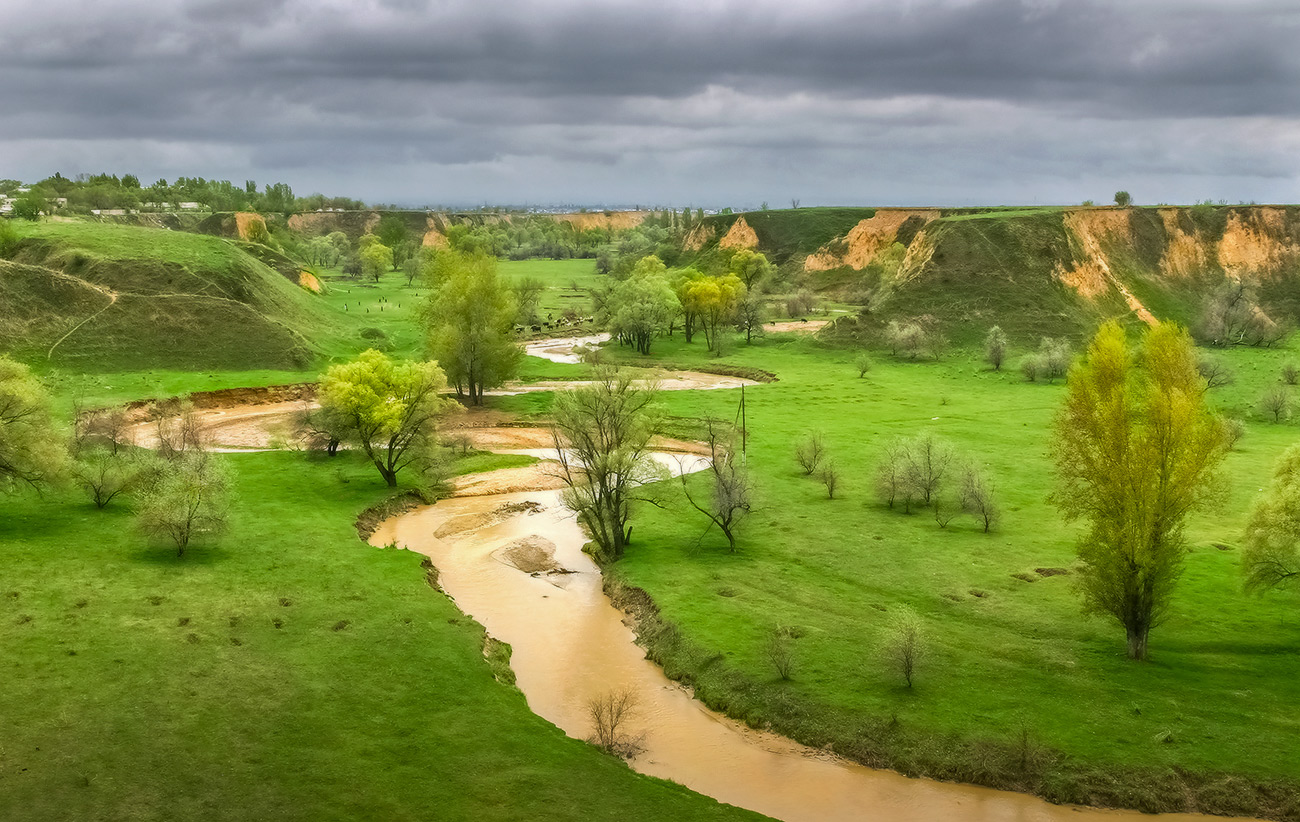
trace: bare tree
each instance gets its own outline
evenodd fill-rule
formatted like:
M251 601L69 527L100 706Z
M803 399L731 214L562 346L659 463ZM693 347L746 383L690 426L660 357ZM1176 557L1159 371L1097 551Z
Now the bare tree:
M77 449L73 456L71 475L74 483L85 491L97 508L103 509L115 498L133 489L142 475L143 466L141 459L126 452L114 453L103 445L89 445Z
M189 452L204 451L208 448L210 437L204 428L192 404L186 400L179 404L177 413L172 414L160 409L155 421L156 453L165 460L172 461Z
M782 681L789 681L792 677L794 666L794 657L792 643L792 638L789 631L778 626L769 634L764 649L767 660L773 667Z
M813 432L807 436L805 440L796 446L795 455L797 461L806 475L811 476L817 471L825 457L825 448L821 432Z
M1289 393L1284 385L1276 384L1266 390L1259 403L1260 410L1263 415L1271 418L1273 422L1277 423L1289 418L1291 413L1291 401Z
M953 452L948 445L931 434L927 433L912 440L907 446L906 479L923 505L930 505L939 492L953 460Z
M713 481L712 493L706 504L701 505L691 493L686 471L682 471L680 475L685 496L690 505L710 519L710 527L716 526L727 539L730 553L736 552L736 532L740 523L751 511L752 485L747 467L742 457L737 455L730 432L724 433L723 424L719 421L711 418L706 421L710 453L708 470Z
M908 479L908 465L911 458L907 441L896 439L886 445L884 453L876 471L876 489L881 501L891 508L900 502L905 513L909 513L915 501L913 488Z
M631 688L611 691L588 702L588 710L593 730L589 741L607 752L625 759L632 759L644 750L645 733L633 734L627 728L627 724L638 714L638 701L636 693Z
M840 472L833 461L827 461L817 474L817 478L823 485L827 492L828 498L833 500L840 481Z
M917 668L925 656L927 649L923 623L914 611L900 606L887 628L881 650L885 662L895 668L904 679L908 688L912 687Z
M630 375L602 367L588 386L556 393L553 409L554 421L552 432L560 463L560 477L566 485L561 499L589 532L604 558L620 559L631 537L629 522L636 489L660 477L648 446L658 427L658 415L651 409L658 389L639 385Z
M1218 346L1237 345L1271 347L1286 337L1291 331L1289 324L1275 320L1260 306L1255 290L1244 281L1227 282L1207 300L1196 330L1197 337L1205 343Z
M1300 383L1300 367L1293 362L1288 362L1281 368L1281 379L1286 385L1294 386Z
M1206 386L1211 389L1228 385L1235 381L1235 377L1231 371L1223 362L1216 358L1208 356L1198 357L1197 369L1202 378L1206 379Z
M930 506L935 520L940 528L946 528L951 521L961 511L959 500L951 498L948 493L935 494Z
M127 409L121 406L95 411L85 411L78 402L74 404L74 423L73 436L75 449L97 445L105 447L109 452L115 455L135 443Z
M746 343L750 343L755 336L763 335L767 312L766 297L758 287L753 287L748 290L738 303L736 317L737 330L744 333Z
M996 525L1000 518L1000 510L995 500L992 487L978 467L973 464L967 464L963 472L961 490L961 509L976 518L982 525L984 533L989 533Z

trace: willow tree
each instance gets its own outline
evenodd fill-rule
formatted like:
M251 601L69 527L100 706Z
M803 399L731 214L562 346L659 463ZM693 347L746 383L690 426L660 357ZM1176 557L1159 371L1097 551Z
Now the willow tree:
M1273 478L1269 486L1255 502L1245 532L1245 543L1242 553L1242 567L1247 591L1259 593L1288 586L1300 586L1300 445L1293 445L1284 452L1275 465Z
M680 303L662 271L642 271L639 263L637 269L628 279L618 284L605 302L604 311L607 316L607 328L617 337L634 345L640 354L649 354L652 340L667 328L680 309Z
M398 473L404 468L427 457L436 435L436 421L454 403L439 396L446 384L444 373L435 362L398 362L373 349L362 353L356 360L330 367L321 381L319 393L320 409L316 423L334 439L353 443L369 458L389 487L396 487Z
M498 278L496 259L481 253L468 254L452 251L442 251L429 271L430 281L436 288L425 311L430 351L445 372L457 395L475 405L481 405L484 390L496 387L515 376L522 354L514 339L515 303L509 286Z
M656 389L639 384L627 373L602 368L594 381L584 387L556 393L553 406L553 436L560 460L560 476L565 484L561 499L587 530L604 558L620 559L631 537L631 506L639 487L662 476L650 452L650 442L657 430L658 417L653 408Z
M725 325L730 323L746 291L744 283L733 273L722 276L704 277L690 281L685 288L685 297L682 302L684 308L689 304L705 334L706 342L710 350L719 351L721 343L719 335Z
M63 439L52 418L48 393L27 366L0 354L0 492L24 485L35 487L47 482L59 474L64 462Z
M1084 520L1089 527L1077 550L1082 563L1081 586L1086 610L1113 617L1125 628L1129 658L1146 659L1149 633L1165 616L1186 554L1184 524L1188 514L1206 501L1216 487L1216 469L1226 450L1223 423L1207 408L1205 383L1198 373L1194 347L1184 328L1166 323L1149 330L1139 351L1131 351L1123 329L1113 321L1100 328L1084 357L1071 368L1066 401L1055 422L1058 486L1051 499L1068 520Z

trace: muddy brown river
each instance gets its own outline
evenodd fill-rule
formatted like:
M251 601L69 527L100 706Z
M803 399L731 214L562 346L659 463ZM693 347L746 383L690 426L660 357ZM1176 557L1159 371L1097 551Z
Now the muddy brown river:
M710 711L647 659L619 613L603 594L599 569L580 550L585 538L574 518L561 507L557 490L449 499L386 521L371 539L376 546L394 542L429 557L440 572L440 583L461 610L480 622L492 636L513 646L511 665L531 709L577 739L591 736L588 702L613 691L631 690L639 703L632 730L645 733L644 752L630 762L637 771L680 783L719 800L784 820L876 820L894 822L969 820L976 822L1074 822L1089 819L1176 822L1224 818L1181 814L1153 816L1138 813L1053 805L1030 795L909 777L853 764L769 733L758 732ZM514 567L503 549L527 537L540 537L554 544L554 562L571 574L529 574ZM537 502L541 510L501 512L503 504Z

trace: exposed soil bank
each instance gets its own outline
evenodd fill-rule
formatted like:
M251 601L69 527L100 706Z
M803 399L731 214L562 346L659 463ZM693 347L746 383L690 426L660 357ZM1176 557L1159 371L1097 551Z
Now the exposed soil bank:
M870 769L769 733L755 731L709 711L644 655L622 614L604 594L602 573L581 550L586 538L573 518L560 507L558 490L445 500L389 519L371 537L372 544L398 543L427 556L437 569L440 586L496 639L512 646L511 665L532 709L578 739L591 734L588 706L592 700L621 690L634 693L638 705L627 731L644 735L644 750L630 762L638 771L673 780L723 801L787 820L881 820L918 822L943 819L1052 822L1087 819L1134 821L1150 818L1138 813L1052 805L1032 796L953 783L908 778L894 772ZM523 571L505 557L521 545L546 547L538 565L567 572ZM1178 815L1161 818L1183 822L1207 817Z

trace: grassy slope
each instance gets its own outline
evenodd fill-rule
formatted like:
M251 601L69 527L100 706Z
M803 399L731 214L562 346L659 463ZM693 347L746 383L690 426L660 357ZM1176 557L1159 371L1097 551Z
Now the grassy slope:
M149 547L132 531L128 510L116 505L104 512L62 494L6 499L0 525L0 682L0 817L8 820L103 819L664 819L753 818L671 785L642 777L533 715L516 689L493 680L480 629L424 583L417 555L373 548L358 542L351 519L384 492L372 469L347 459L315 465L292 453L232 456L240 498L233 530L220 548L196 548L179 561L167 547Z
M0 347L48 367L87 372L163 369L299 369L309 366L316 355L316 340L330 337L329 314L305 291L234 244L219 239L161 229L103 224L43 222L18 226L25 239L10 263L0 262L0 298L9 310L0 328Z
M503 261L499 263L498 272L509 281L529 277L541 281L545 287L539 302L539 316L544 320L550 313L558 320L566 310L572 310L584 317L591 315L592 307L587 291L604 279L596 273L594 259L571 259L567 260L537 260Z
M777 371L781 381L749 391L750 458L760 495L737 556L729 556L717 534L695 543L704 525L684 508L639 511L636 544L617 570L648 591L701 654L683 663L705 697L758 724L770 721L846 749L865 744L873 723L895 717L906 730L1008 742L1024 723L1037 742L1066 753L1088 768L1173 767L1292 779L1300 770L1293 706L1300 697L1300 625L1293 616L1295 597L1257 599L1241 595L1236 550L1217 550L1211 543L1236 545L1251 496L1267 480L1273 458L1297 436L1291 427L1252 422L1245 440L1227 462L1229 497L1222 510L1198 516L1188 530L1192 549L1169 621L1153 634L1151 663L1134 665L1123 658L1123 632L1104 618L1083 618L1068 575L1023 582L1011 574L1072 565L1076 528L1063 525L1044 498L1051 485L1049 425L1064 387L1026 384L1012 374L995 374L964 358L940 363L895 363L882 355L867 379L857 379L850 352L829 351L789 337L773 337L723 360ZM891 437L933 430L986 467L997 488L1006 524L990 536L960 518L941 531L929 515L906 516L884 509L872 496L870 475L881 448ZM922 614L935 649L911 692L876 657L889 611L906 604ZM1240 382L1215 396L1230 414L1243 415L1291 351L1227 352ZM800 475L792 457L793 442L820 428L843 475L841 498L829 501L819 483ZM768 632L778 625L801 627L794 682L780 683L762 653ZM666 393L662 400L674 415L735 417L737 392ZM700 356L700 347L664 341L657 356L679 362ZM1167 730L1175 744L1156 741Z
M999 324L1014 339L1028 341L1043 336L1067 336L1080 338L1091 330L1102 316L1122 316L1130 312L1118 298L1100 299L1095 303L1081 299L1075 291L1057 280L1053 272L1057 262L1072 259L1068 238L1058 212L1047 209L1033 212L1002 212L942 218L926 227L926 236L935 248L932 258L913 277L890 287L883 301L884 312L891 315L932 316L940 320L946 332L958 343L975 345L990 325Z
M843 236L860 221L874 216L875 208L818 207L814 208L755 211L732 215L715 215L706 218L704 224L715 229L715 236L705 249L705 254L716 248L718 241L742 216L758 237L759 249L768 254L774 262L780 264L798 256L812 253L834 239Z

